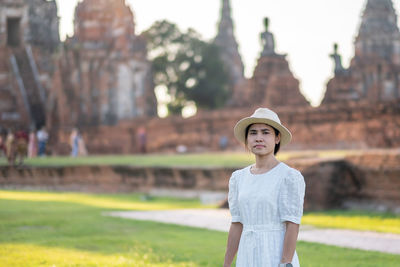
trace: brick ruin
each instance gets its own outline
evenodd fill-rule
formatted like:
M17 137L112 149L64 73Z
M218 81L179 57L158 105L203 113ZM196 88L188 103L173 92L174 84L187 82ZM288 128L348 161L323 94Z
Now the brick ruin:
M222 0L221 17L218 33L214 41L218 46L224 44L223 58L231 70L233 95L225 109L214 111L201 110L192 118L171 117L163 119L156 117L156 103L150 63L147 59L146 42L142 36L136 34L133 13L123 0L85 0L78 3L75 15L75 32L62 43L59 39L56 1L34 0L3 0L0 5L0 55L4 60L0 64L0 125L4 128L20 125L28 126L45 124L51 131L51 145L53 154L69 154L69 135L72 128L78 126L82 131L90 153L139 153L138 133L140 128L146 128L149 152L175 151L177 145L185 145L189 151L218 150L221 137L228 137L228 149L235 150L242 148L233 138L232 130L235 123L244 116L248 116L259 106L271 107L278 112L282 120L293 131L294 139L288 149L313 149L391 147L400 146L399 95L400 34L397 25L397 18L390 0L369 0L364 11L360 28L355 44L355 55L348 69L344 69L336 47L332 57L335 61L335 77L328 83L325 97L320 107L312 108L299 90L299 83L290 70L286 57L275 52L274 36L268 29L268 20L265 21L265 30L261 35L263 46L253 75L249 80L243 77L243 67L234 33L229 0Z
M116 124L121 120L144 116L155 116L157 108L151 69L151 64L147 59L146 43L142 36L136 35L132 11L123 0L114 1L86 0L78 3L75 14L75 33L61 45L58 32L59 24L56 2L44 0L3 0L0 4L0 56L4 59L0 65L0 128L37 127L44 125L52 132L53 142L57 141L57 133L58 129L86 126L92 126Z
M218 33L214 41L221 49L221 53L222 59L229 70L231 78L232 96L228 104L229 107L245 107L257 105L261 106L276 107L288 106L295 107L306 107L310 105L299 90L299 83L290 70L289 65L286 59L286 55L280 55L275 52L275 43L273 34L268 31L269 20L265 18L265 31L260 35L263 46L252 78L246 79L243 74L244 68L238 49L238 45L235 38L233 21L231 17L231 8L229 0L222 0L221 19L218 28Z
M4 127L12 127L18 125L44 125L48 117L52 103L54 70L55 63L52 56L60 44L58 28L59 24L57 13L57 7L55 1L32 0L27 1L19 0L2 0L0 7L0 56L2 60L0 64L0 125Z
M107 154L127 154L140 152L139 130L144 124L147 134L147 151L151 153L166 152L176 152L177 146L182 145L186 147L188 152L221 151L220 142L223 137L228 138L227 150L244 151L244 147L236 141L233 135L233 127L238 120L253 113L254 108L233 108L220 111L204 112L196 116L184 119L180 117L169 117L164 119L156 118L141 118L123 121L116 126L86 127L82 129L83 136L87 143L88 150L96 153ZM359 149L400 147L400 104L395 101L375 105L354 103L350 104L345 103L334 106L320 107L317 113L315 108L292 109L287 107L276 109L282 121L291 131L293 135L293 141L287 146L283 148L287 150L334 149ZM68 143L70 131L60 131L59 142L55 148L58 154L67 154L69 150Z
M335 77L328 83L326 94L321 106L317 108L311 107L299 91L299 83L292 74L285 56L275 53L274 35L266 29L262 35L263 47L252 78L243 78L243 67L234 37L229 0L223 0L220 27L215 42L228 44L223 58L231 68L233 94L226 109L214 111L200 110L195 116L185 119L173 116L163 119L156 117L156 102L150 64L147 60L146 41L136 33L132 12L123 0L82 0L77 7L75 15L75 33L63 43L59 41L57 7L54 0L1 0L0 5L0 81L0 126L4 128L45 124L51 132L51 148L53 154L69 155L69 135L72 128L79 125L90 154L139 153L141 144L139 134L145 129L147 137L147 152L176 152L177 145L184 145L189 152L219 151L222 136L228 139L227 149L243 151L243 147L233 138L233 127L238 120L251 114L257 106L268 106L276 110L282 121L293 133L293 141L286 149L356 149L400 147L400 105L399 94L400 34L391 0L368 0L355 44L355 55L348 69L343 69L336 45L332 57L335 61ZM151 188L226 191L229 176L233 169L217 168L143 168L124 166L71 166L73 167L0 168L0 186L4 188L64 190L103 192L148 192ZM306 180L308 191L305 204L307 210L350 207L384 210L399 212L399 174L400 152L396 149L380 153L367 151L361 155L335 160L305 159L291 160L289 164L302 171Z
M335 77L328 82L326 93L322 105L353 101L356 102L367 102L373 104L380 102L391 101L400 99L400 32L397 24L398 20L391 0L369 0L363 13L360 28L357 36L355 40L355 55L350 64L348 69L343 68L340 55L337 51L337 45L334 46L334 52L331 56L335 63Z
M94 166L67 166L25 167L20 168L6 167L0 168L0 187L21 190L79 191L84 192L133 192L150 193L155 190L187 192L191 191L201 195L202 192L227 192L229 178L232 172L238 168L210 167L206 168L182 167L148 167L108 165ZM291 159L286 163L301 171L305 179L307 191L304 206L307 211L312 210L348 208L396 212L400 214L400 170L397 165L400 160L400 151L396 150L382 151L371 151L358 155L335 159Z
M74 30L74 35L66 40L64 44L64 52L61 59L60 66L62 77L68 77L61 82L65 89L60 91L58 107L65 109L60 111L60 125L94 126L114 124L123 119L129 119L142 116L155 116L157 107L151 70L151 63L147 60L146 41L140 36L136 35L133 14L129 7L125 4L125 0L111 1L87 0L78 3L75 11Z
M228 72L230 76L230 86L232 89L232 93L233 93L240 89L245 81L244 72L244 66L240 55L238 49L238 45L234 35L234 25L233 20L231 16L231 6L229 0L222 0L221 14L220 21L218 25L218 31L217 35L214 40L214 43L220 48L220 52L221 58L228 69ZM235 97L228 102L229 105L235 105L237 101Z
M293 141L286 149L346 149L391 148L400 146L400 112L399 99L395 97L387 98L371 98L355 99L342 88L345 84L352 88L358 84L356 79L368 66L374 66L368 53L364 54L357 48L373 44L374 36L363 34L382 25L392 25L388 28L395 30L389 37L399 33L398 28L389 22L395 20L392 5L370 0L366 6L356 44L356 56L352 61L356 66L345 70L341 65L340 56L336 52L331 56L336 60L335 77L329 82L325 98L321 106L316 108L311 107L300 93L297 81L291 73L284 55L280 55L275 52L274 35L268 31L268 21L266 21L266 30L262 35L264 46L252 78L236 83L233 99L233 105L223 110L215 111L200 111L196 116L186 119L171 117L163 119L155 118L140 118L119 123L117 133L113 127L102 126L100 131L93 129L84 129L85 138L90 139L89 150L101 153L135 153L139 151L137 133L140 126L146 126L148 141L148 152L174 151L178 145L184 145L191 151L219 150L219 141L224 136L228 138L228 149L237 150L243 149L233 136L232 129L236 122L243 117L251 114L256 107L263 106L273 107L280 115L282 121L293 133ZM380 70L393 68L396 56L391 59L379 58ZM223 1L222 17L229 15L229 6L227 1ZM232 34L230 36L230 47L225 50L232 51L238 48ZM377 77L378 68L370 68L371 73L363 74L370 78ZM362 68L353 62L371 62ZM232 23L225 23L229 29L224 32L233 32ZM68 132L61 132L62 140L67 140ZM372 47L383 53L381 46L373 45ZM396 45L396 38L388 40ZM234 67L240 71L241 63ZM380 20L367 18L379 16ZM64 153L66 146L58 151ZM382 12L388 13L383 17ZM389 21L382 22L384 18Z

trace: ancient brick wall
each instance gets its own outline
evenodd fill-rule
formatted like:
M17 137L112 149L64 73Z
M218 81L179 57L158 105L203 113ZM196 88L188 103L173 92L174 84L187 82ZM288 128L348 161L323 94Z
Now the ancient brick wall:
M282 121L291 131L293 135L293 140L285 149L355 149L400 147L400 106L398 102L380 103L373 106L367 103L361 103L329 105L317 108L308 108L294 109L284 108L276 109ZM243 150L242 145L237 142L233 135L233 126L242 118L251 115L255 108L229 109L211 112L201 111L195 116L185 119L173 116L164 119L156 118L143 118L132 120L126 120L115 126L83 127L82 132L90 153L96 154L101 153L139 153L138 129L143 126L146 130L148 152L163 152L174 151L178 145L185 145L189 152L213 151L220 149L219 144L220 139L224 136L228 138L228 150ZM58 131L59 141L53 144L53 151L58 154L68 153L68 137L71 129L65 128Z
M39 167L27 168L0 167L0 187L4 188L35 189L40 189L64 191L101 192L147 192L155 188L165 189L226 191L230 175L235 170L232 168L192 168L148 167L118 166L69 166L65 167Z
M237 168L152 167L114 166L68 166L64 167L26 167L20 168L0 167L0 188L33 189L69 191L100 192L149 192L154 189L179 190L212 191L227 192L230 174ZM305 210L315 210L346 207L351 208L400 212L400 150L388 150L380 152L366 153L343 159L330 160L312 159L297 159L289 160L287 164L301 171L306 183Z
M400 211L400 149L397 149L389 151L379 151L362 155L353 156L346 158L346 161L350 163L352 168L360 173L360 190L356 199L352 197L348 198L345 204L351 207L381 210L386 210L388 209Z

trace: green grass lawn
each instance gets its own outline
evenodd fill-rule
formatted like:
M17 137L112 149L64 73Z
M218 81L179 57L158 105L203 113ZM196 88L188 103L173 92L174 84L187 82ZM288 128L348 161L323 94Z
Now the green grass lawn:
M115 210L139 210L193 208L204 207L196 200L182 200L170 198L154 198L142 201L139 195L102 195L65 193L0 191L0 266L221 266L224 255L227 233L172 225L101 216L101 212ZM400 255L393 255L349 249L304 242L299 242L297 250L303 267L325 266L330 267L375 266L398 266Z
M113 155L91 156L74 158L67 156L61 156L27 159L24 164L31 166L56 166L79 165L123 165L146 166L206 166L238 167L243 167L254 163L254 158L250 153L242 152L223 152L218 153L186 154L158 154L136 155ZM327 150L325 151L283 151L278 154L278 159L284 161L293 158L307 158L311 157L328 158L335 158L342 157L353 154L360 153L360 151L352 150ZM0 165L7 165L4 157L0 159Z
M311 212L305 213L302 219L302 224L306 224L324 228L337 228L367 231L372 231L390 233L400 234L400 214L384 213L361 211L346 211L341 210L337 211Z

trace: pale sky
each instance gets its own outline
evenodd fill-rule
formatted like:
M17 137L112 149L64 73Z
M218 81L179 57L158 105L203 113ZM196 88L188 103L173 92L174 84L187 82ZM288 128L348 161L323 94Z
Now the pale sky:
M333 76L333 62L329 56L333 50L333 43L338 43L343 65L347 67L354 54L354 40L358 32L362 12L367 0L235 0L231 0L232 13L235 29L235 35L244 64L246 77L251 77L261 50L260 33L264 31L263 22L264 17L270 17L270 31L275 35L275 45L278 53L287 54L287 59L294 75L300 82L300 90L313 105L318 105L325 91L327 81ZM125 0L133 11L137 35L148 28L156 21L165 19L178 25L182 31L190 27L200 33L204 39L209 40L215 36L220 15L221 0ZM66 34L71 35L73 31L73 15L76 4L79 0L56 0L60 18L60 32L62 41ZM400 11L400 0L392 0L396 11Z

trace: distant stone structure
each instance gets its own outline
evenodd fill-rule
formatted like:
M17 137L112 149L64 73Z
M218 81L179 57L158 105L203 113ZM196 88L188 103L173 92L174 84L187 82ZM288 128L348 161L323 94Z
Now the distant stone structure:
M252 93L251 98L251 102L264 106L274 108L286 106L289 107L305 107L309 106L309 103L301 93L299 87L299 83L290 70L286 59L286 55L277 54L275 51L274 35L268 30L269 22L268 18L264 19L265 30L261 35L261 37L263 48L252 78L250 82Z
M275 52L275 42L273 34L268 30L269 24L269 18L265 18L264 21L264 25L266 30L260 35L263 47L263 52L262 50L261 56L264 56L277 55Z
M68 80L62 82L66 89L61 91L58 100L61 123L81 126L89 125L115 124L121 120L144 116L156 116L157 108L151 67L151 63L147 59L146 43L142 37L135 34L135 27L132 12L123 0L110 1L90 0L85 0L78 3L75 13L74 27L75 31L73 36L67 39L64 45L64 54L60 66L62 72Z
M61 45L59 37L59 19L57 15L57 6L55 0L2 0L0 4L0 56L2 60L0 64L0 128L5 128L22 126L39 128L45 124L52 132L62 127L69 128L76 126L115 124L121 120L144 116L155 116L157 107L151 68L151 63L147 60L146 41L140 36L136 35L132 12L123 0L110 1L96 0L86 0L79 2L75 14L75 33Z
M260 106L267 106L271 108L275 108L284 106L291 107L306 107L310 105L301 93L299 89L299 83L290 70L286 59L286 55L280 55L275 52L275 43L273 34L268 30L269 24L269 19L265 18L264 23L265 27L265 31L260 34L262 47L262 51L256 67L252 78L248 79L242 78L233 80L237 82L233 85L233 95L228 107L245 107L257 105ZM219 39L221 47L225 42L228 51L235 51L232 53L222 51L230 61L225 61L227 66L236 69L242 64L236 64L231 60L240 58L237 49L236 41L231 33L228 38ZM221 25L230 25L229 29L221 32L232 33L232 27L229 9L229 0L224 0L223 16L225 13L225 24L220 23L220 33L221 31ZM216 40L221 34L219 33Z
M397 17L391 0L368 0L362 18L360 29L355 41L355 55L350 64L349 69L344 69L341 65L340 56L337 52L337 45L334 52L331 56L335 62L335 75L333 79L329 81L322 105L337 103L337 102L360 101L371 103L386 101L391 101L400 99L400 33L397 24Z
M55 0L46 1L42 0L3 0L0 4L0 56L1 60L0 67L0 125L5 128L10 127L23 126L27 127L44 125L50 110L49 96L53 93L54 62L52 58L52 54L60 44L58 28L59 22Z
M342 63L341 56L342 55L338 54L338 44L335 43L334 46L334 52L330 56L334 61L335 66L334 67L334 71L335 75L339 75L346 74L349 72L343 67Z
M220 49L222 60L224 62L230 76L230 86L232 93L232 98L227 103L232 106L237 106L240 100L240 96L238 97L236 96L243 88L245 84L244 71L244 66L240 55L238 49L238 45L234 35L234 28L233 21L231 15L231 7L230 0L222 0L221 16L220 21L218 27L218 31L217 35L214 40L214 42Z

